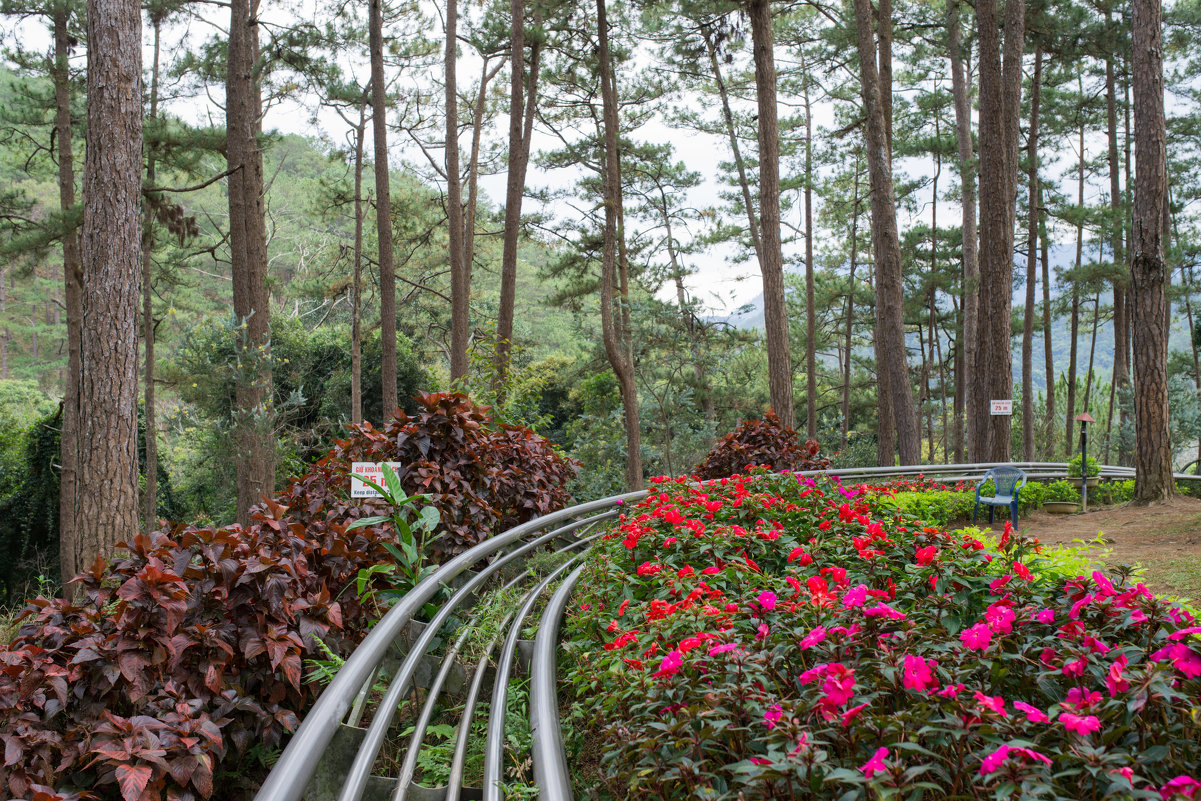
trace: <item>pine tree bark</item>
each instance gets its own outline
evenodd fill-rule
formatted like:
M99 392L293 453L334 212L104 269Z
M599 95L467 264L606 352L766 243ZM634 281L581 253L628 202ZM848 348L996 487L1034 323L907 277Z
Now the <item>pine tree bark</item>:
M1116 396L1119 389L1129 383L1129 353L1125 345L1129 337L1129 320L1127 308L1127 298L1129 291L1128 272L1125 268L1125 256L1123 242L1121 168L1119 156L1115 66L1113 55L1106 57L1106 100L1108 151L1107 157L1110 183L1111 233L1111 247L1115 269L1113 292L1114 320L1114 354L1111 397ZM1113 423L1113 401L1111 400L1106 422L1107 431L1105 448L1107 462L1111 439L1110 431ZM1119 407L1119 416L1122 423L1128 422L1124 407ZM1107 9L1106 16L1107 26L1111 24L1111 14Z
M885 106L876 65L876 45L870 0L854 0L860 67L860 82L866 119L866 138L871 201L872 239L876 270L876 332L877 370L887 401L880 404L881 443L887 431L885 416L890 411L901 464L919 464L921 459L920 428L909 379L904 335L902 270L895 209L894 190ZM882 443L879 454L891 465L891 452L884 454ZM891 21L881 17L880 30L891 26Z
M535 41L531 46L527 79L523 70L525 45L523 0L511 0L509 145L500 296L497 325L497 339L494 363L495 388L499 396L503 390L511 356L515 300L517 263L521 213L529 157L534 111L536 107L541 42Z
M444 63L445 107L445 163L447 183L448 251L451 280L451 382L460 382L467 377L468 365L467 355L469 332L469 283L465 261L462 192L458 138L457 55L457 0L446 0L446 37Z
M1083 221L1079 220L1076 227L1076 250L1074 276L1072 280L1072 299L1070 317L1070 335L1069 368L1067 380L1067 407L1065 415L1065 441L1064 446L1065 458L1070 458L1074 449L1074 424L1075 411L1079 322L1079 288L1078 277L1082 263L1083 241ZM1085 176L1084 124L1081 120L1078 133L1079 137L1078 144L1079 149L1077 205L1083 208ZM1078 85L1082 86L1082 79L1078 74Z
M976 440L971 447L973 461L1009 462L1011 416L990 414L985 400L1011 398L1013 386L1011 344L1012 273L1022 61L1025 7L1024 0L1010 0L1005 4L1004 41L1002 46L996 0L978 0L976 7L979 33L980 61L980 289L974 386L985 394L968 413L977 415Z
M768 356L769 392L772 408L786 426L795 428L789 330L785 299L779 196L779 138L777 108L777 86L770 0L751 0L748 10L751 26L758 118L759 170L759 208L761 252L760 257L764 299L764 321Z
M961 334L962 368L967 380L961 381L961 408L955 420L956 462L964 463L964 441L974 444L977 418L974 412L983 402L974 386L979 295L979 266L977 244L976 169L971 129L970 89L963 57L959 0L952 0L947 4L948 16L947 27L952 79L952 90L956 121L957 144L961 182L961 220L963 263L963 325Z
M817 428L816 323L814 259L813 250L812 191L813 176L812 159L812 123L808 77L806 73L803 91L803 102L806 118L805 127L804 194L805 247L806 316L806 394L807 438L817 440ZM802 71L807 70L802 58Z
M76 230L65 231L62 240L64 293L67 327L67 367L65 379L61 430L59 527L60 545L60 567L65 596L71 597L72 591L65 582L89 565L80 563L76 545L79 539L77 500L78 489L80 374L82 339L82 267ZM56 113L55 130L57 144L58 176L60 209L64 214L74 207L76 200L68 59L70 44L67 6L56 4L52 18L55 45L53 75Z
M848 447L849 429L853 322L855 283L855 272L858 255L858 228L860 197L860 179L859 172L860 160L859 151L856 152L851 213L849 272L846 317L844 339L844 353L842 399L842 439L841 446L844 450Z
M257 140L261 113L261 100L256 74L258 55L258 23L252 15L249 0L232 0L228 58L227 99L227 158L230 171L229 184L230 244L234 313L241 325L237 340L241 366L235 388L234 437L237 480L237 522L248 527L252 507L274 491L275 462L270 345L270 319L269 296L266 289L267 255L262 154Z
M603 120L604 167L603 178L605 221L603 237L601 295L602 331L606 355L617 378L622 397L627 448L626 483L629 490L643 489L644 484L640 440L640 421L636 386L632 362L628 357L628 349L623 346L619 328L623 328L628 336L628 326L621 327L614 313L615 289L619 244L622 234L620 220L620 167L618 147L618 113L614 69L609 47L606 0L596 0Z
M1029 163L1027 171L1029 216L1027 230L1026 292L1022 348L1022 388L1023 460L1030 462L1035 461L1035 437L1033 387L1033 334L1035 318L1038 216L1038 156L1039 112L1042 64L1041 42L1036 46L1034 69L1031 82L1031 113L1027 145Z
M381 356L381 393L385 425L399 408L397 386L396 297L395 261L391 218L390 184L386 118L387 102L383 60L382 0L369 0L369 43L371 74L374 163L378 257L380 276Z
M355 129L354 226L353 256L351 372L351 422L357 424L362 422L362 261L364 218L362 186L366 121L368 102L364 95L359 104L359 121Z
M142 241L142 293L143 309L142 336L145 352L144 375L144 420L145 488L143 494L143 527L148 538L157 527L157 425L155 405L155 327L153 313L153 285L152 258L154 236L152 208L148 198L144 203L145 224ZM149 119L153 122L158 120L160 55L162 15L151 13L153 31L153 59L152 63ZM151 151L146 156L146 183L151 186L156 185L156 155Z
M80 414L76 536L71 545L71 569L63 577L66 582L98 557L110 558L116 545L138 532L137 384L137 316L140 261L142 162L141 31L140 5L132 0L88 0L88 80L87 143L83 181L84 210L79 249L84 270L82 301L82 344L80 358Z
M1139 322L1133 329L1133 350L1136 450L1134 503L1143 504L1170 498L1174 493L1171 458L1167 390L1167 345L1169 325L1163 234L1167 216L1165 212L1167 189L1162 59L1162 14L1159 0L1133 0L1133 64L1135 159L1135 192L1131 278L1131 316Z
M1042 280L1042 332L1044 347L1045 370L1047 391L1046 398L1046 412L1043 425L1046 441L1042 450L1048 459L1053 458L1056 427L1056 391L1057 377L1055 371L1052 339L1049 256L1049 246L1043 206L1041 181L1036 186L1036 209L1038 224L1038 236L1041 254Z

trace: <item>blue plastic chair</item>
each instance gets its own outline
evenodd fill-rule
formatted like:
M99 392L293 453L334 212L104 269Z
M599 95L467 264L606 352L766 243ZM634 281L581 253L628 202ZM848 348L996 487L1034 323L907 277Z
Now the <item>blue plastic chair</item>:
M972 521L975 525L980 504L988 505L990 524L994 522L995 506L1009 506L1012 524L1016 529L1018 522L1019 494L1027 479L1025 473L1015 466L1003 465L988 470L976 487ZM992 496L981 496L981 488L991 478L994 482L996 493Z

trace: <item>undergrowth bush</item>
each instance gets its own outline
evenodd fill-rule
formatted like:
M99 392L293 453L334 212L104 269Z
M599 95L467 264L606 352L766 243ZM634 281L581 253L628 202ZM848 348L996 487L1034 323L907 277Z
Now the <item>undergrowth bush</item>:
M600 742L605 757L583 782L614 798L1153 798L1195 797L1201 760L1201 650L1190 614L1158 599L1126 573L1063 579L1052 564L1044 570L1035 544L1007 531L998 554L974 538L923 524L831 482L757 473L698 486L664 480L624 516L591 557L566 628L573 704L569 721Z
M28 608L8 649L0 652L0 734L6 750L0 773L0 796L52 801L82 794L103 801L186 801L197 798L238 799L314 698L319 686L302 676L303 658L334 659L351 651L374 618L359 601L375 595L349 590L361 573L384 582L373 566L390 563L394 533L384 525L348 529L356 519L388 513L381 500L349 500L350 461L403 461L406 490L428 492L463 547L497 529L564 505L571 467L528 430L491 426L487 413L462 396L428 395L415 417L400 416L383 432L359 426L311 471L258 508L249 529L180 527L148 537L138 534L107 564L100 560L76 581L75 600L37 598Z
M829 468L829 459L819 455L820 447L816 440L800 441L798 433L785 425L773 411L769 411L759 420L744 420L734 431L718 440L694 471L696 478L709 479L719 478L742 472L749 466L766 465L775 470L820 470Z
M523 427L494 424L486 407L478 406L462 393L420 393L414 414L398 413L382 431L367 423L351 426L352 437L339 443L303 478L294 483L285 494L297 503L326 503L343 515L376 514L371 505L347 498L343 488L352 462L400 462L397 472L406 493L423 495L438 509L445 535L434 543L434 553L441 558L463 552L487 536L566 506L570 498L566 487L578 468L574 462L559 455L548 440Z

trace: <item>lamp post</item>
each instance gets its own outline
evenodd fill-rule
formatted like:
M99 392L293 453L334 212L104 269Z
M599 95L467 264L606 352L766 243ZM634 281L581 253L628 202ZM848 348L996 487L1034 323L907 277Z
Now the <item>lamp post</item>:
M1096 421L1086 412L1073 418L1080 423L1080 445L1081 467L1081 488L1082 512L1087 512L1087 482L1088 478L1087 433L1087 425Z

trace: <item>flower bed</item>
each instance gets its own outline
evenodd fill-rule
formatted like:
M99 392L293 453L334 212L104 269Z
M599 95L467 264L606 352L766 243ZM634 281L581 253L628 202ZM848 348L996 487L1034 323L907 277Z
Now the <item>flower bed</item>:
M888 511L885 520L870 498L829 481L756 473L696 486L664 479L646 500L631 509L595 552L577 592L578 607L567 624L568 676L574 691L573 725L603 756L578 778L617 797L714 798L926 796L932 798L1008 798L1201 797L1201 720L1201 652L1192 618L1121 576L1059 577L1045 570L1028 542L1009 536L995 555L978 542Z

